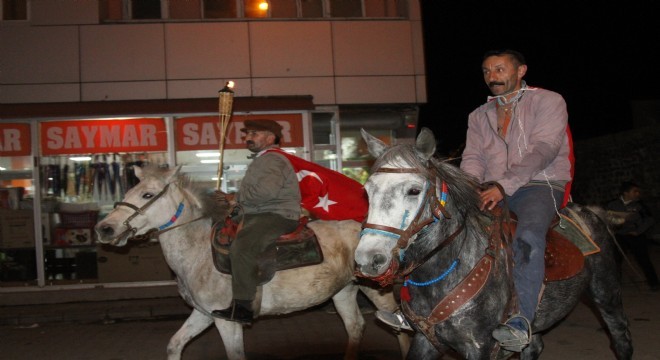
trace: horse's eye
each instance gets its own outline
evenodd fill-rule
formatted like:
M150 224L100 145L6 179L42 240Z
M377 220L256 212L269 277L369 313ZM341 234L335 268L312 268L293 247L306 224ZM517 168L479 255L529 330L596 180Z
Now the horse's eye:
M150 199L154 197L155 196L151 193L146 193L141 196L145 199Z
M407 195L410 196L416 196L420 194L421 192L421 190L417 188L412 188L408 190Z

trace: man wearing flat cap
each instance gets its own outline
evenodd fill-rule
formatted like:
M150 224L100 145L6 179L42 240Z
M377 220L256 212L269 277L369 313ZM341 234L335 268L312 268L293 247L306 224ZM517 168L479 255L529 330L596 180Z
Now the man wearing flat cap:
M255 156L248 168L238 191L235 195L235 200L243 215L243 225L231 245L229 255L231 264L233 301L226 309L212 311L213 316L247 325L251 325L253 318L253 310L252 303L255 298L258 281L258 257L274 246L277 238L282 235L294 231L298 224L301 212L301 198L297 176L290 162L279 153L267 150L278 149L282 133L282 126L275 121L267 119L246 120L241 130L245 135L246 146ZM229 193L224 200L233 202Z

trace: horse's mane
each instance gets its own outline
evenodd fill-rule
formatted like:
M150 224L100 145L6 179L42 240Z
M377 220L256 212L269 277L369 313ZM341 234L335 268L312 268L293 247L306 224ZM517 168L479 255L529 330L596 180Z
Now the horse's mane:
M488 216L479 209L480 201L478 189L479 184L476 178L466 173L446 159L436 155L432 156L428 161L423 161L424 157L419 154L413 145L404 144L391 147L376 160L371 173L388 164L396 164L402 167L410 167L420 170L420 174L430 181L443 181L447 184L449 197L445 207L454 220L461 222L465 225L467 232L485 246L487 241L484 235L483 228L488 221ZM445 227L442 227L442 232L451 231Z
M181 172L178 172L176 182L181 188L187 190L201 205L201 209L203 216L211 218L214 223L223 220L227 216L229 209L228 204L217 201L215 197L215 188L209 188L207 184L200 183L194 180L189 176ZM170 168L149 164L141 167L143 172L143 177L153 177L162 181L166 181Z

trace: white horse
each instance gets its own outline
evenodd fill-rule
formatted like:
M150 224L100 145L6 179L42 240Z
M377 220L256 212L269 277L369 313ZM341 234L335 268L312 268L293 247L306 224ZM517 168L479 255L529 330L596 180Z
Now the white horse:
M180 167L175 169L141 168L135 166L135 174L141 181L127 193L123 201L95 227L99 242L116 246L125 246L129 239L142 238L160 242L166 261L176 275L180 295L193 309L192 313L170 340L167 347L168 359L180 359L185 345L212 324L218 329L229 359L245 359L243 329L240 324L212 317L210 311L228 307L232 298L231 277L216 270L212 260L210 237L212 229L212 218L203 212L203 204L210 201L199 189L195 190L185 176L179 174ZM355 282L353 255L358 242L361 225L353 220L340 221L313 221L308 224L315 231L325 258L320 264L277 272L271 281L262 286L262 300L259 315L280 315L302 310L322 303L331 298L348 334L348 342L345 352L345 359L356 359L365 324L356 299L358 289L362 290L378 309L393 311L397 306L392 290L385 292L376 288L359 285ZM409 338L405 335L398 335L403 358L407 353Z

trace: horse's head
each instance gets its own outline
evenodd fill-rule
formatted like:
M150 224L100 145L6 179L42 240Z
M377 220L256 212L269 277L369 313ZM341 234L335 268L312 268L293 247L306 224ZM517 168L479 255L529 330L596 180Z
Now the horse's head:
M436 179L428 169L429 161L434 154L436 145L434 137L430 130L423 128L414 145L401 145L390 147L362 129L362 135L367 143L370 153L377 159L370 176L365 185L369 200L369 211L355 255L358 273L363 276L375 279L383 284L391 282L398 269L404 251L414 240L418 232L435 220L434 211L439 215L438 200L439 190L436 185Z
M135 166L135 174L140 182L128 191L122 201L115 204L114 210L95 226L97 238L100 243L124 247L129 239L141 236L149 238L148 234L160 231L170 226L185 211L189 211L185 208L199 205L194 198L186 195L186 190L181 187L181 183L184 179L179 173L180 167L173 169L165 169L154 166L142 168Z

